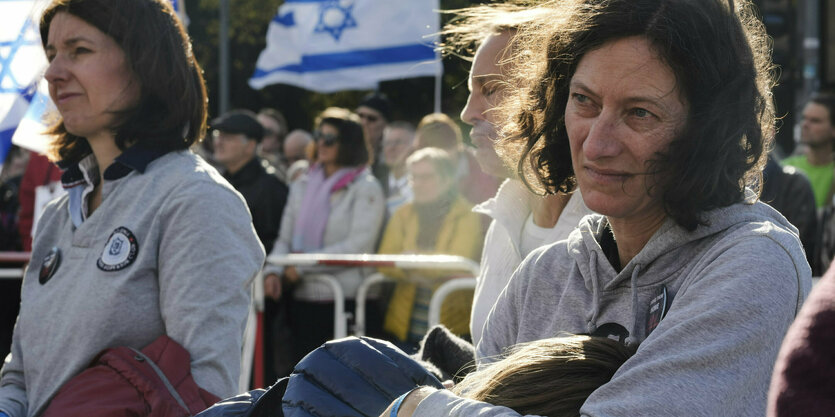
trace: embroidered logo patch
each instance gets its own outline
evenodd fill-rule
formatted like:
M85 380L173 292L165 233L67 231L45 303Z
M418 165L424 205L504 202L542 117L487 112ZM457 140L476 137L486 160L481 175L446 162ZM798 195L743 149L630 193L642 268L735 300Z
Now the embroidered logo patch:
M43 285L50 280L60 265L61 261L61 250L57 247L53 247L44 258L39 273L39 281L41 285Z
M110 236L100 257L97 262L98 268L104 271L117 271L125 268L135 261L138 251L138 243L133 233L128 229L124 227L118 227Z

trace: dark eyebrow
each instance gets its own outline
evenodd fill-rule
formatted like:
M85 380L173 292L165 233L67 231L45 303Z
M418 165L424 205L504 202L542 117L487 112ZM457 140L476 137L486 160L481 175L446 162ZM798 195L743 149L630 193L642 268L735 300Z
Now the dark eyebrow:
M630 103L645 103L653 105L666 112L671 111L663 101L656 97L640 96L633 96L625 99L625 102ZM572 79L570 83L571 87L581 90L587 95L596 98L597 96L590 88L580 81Z
M577 80L573 77L570 82L570 88L578 89L583 91L586 95L593 96L591 97L596 98L598 97L596 93L595 93L587 86L582 82Z
M92 41L86 38L81 36L77 36L77 37L70 38L64 41L64 46L69 47L80 42L85 42L92 43ZM46 51L50 51L55 50L55 46L50 43L46 45L45 49Z

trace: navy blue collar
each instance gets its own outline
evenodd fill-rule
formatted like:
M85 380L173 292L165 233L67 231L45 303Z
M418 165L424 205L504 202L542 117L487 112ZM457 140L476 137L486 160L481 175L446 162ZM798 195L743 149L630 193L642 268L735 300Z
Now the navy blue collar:
M105 171L103 175L104 180L117 180L124 177L132 171L143 173L149 164L156 159L168 153L167 150L145 147L141 145L137 144L123 151ZM62 161L58 163L59 167L65 171L62 175L61 180L64 188L70 188L84 182L84 177L78 163L69 164Z

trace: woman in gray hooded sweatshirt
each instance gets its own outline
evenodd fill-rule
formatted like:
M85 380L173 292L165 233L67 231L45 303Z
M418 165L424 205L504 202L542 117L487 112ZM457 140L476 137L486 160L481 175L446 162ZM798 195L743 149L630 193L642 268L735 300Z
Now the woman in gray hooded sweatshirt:
M580 410L583 416L763 416L772 367L783 336L810 289L810 273L796 229L771 207L757 201L760 176L772 138L774 115L771 94L773 74L763 25L754 17L749 1L689 0L565 0L541 5L552 12L519 31L514 41L519 80L513 84L528 87L507 100L511 115L506 144L528 186L547 193L570 192L580 186L585 204L600 215L586 216L568 239L536 250L520 265L489 315L476 354L479 368L498 359L509 346L570 332L610 336L640 347L609 381L591 395ZM401 404L397 416L517 416L513 410L455 396L450 391L422 388L411 392Z

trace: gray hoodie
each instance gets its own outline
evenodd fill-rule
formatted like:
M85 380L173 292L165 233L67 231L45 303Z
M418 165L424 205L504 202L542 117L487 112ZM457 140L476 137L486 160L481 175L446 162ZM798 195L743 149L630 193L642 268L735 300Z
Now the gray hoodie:
M619 329L628 342L641 342L638 352L620 368L611 381L592 393L580 411L585 416L764 416L770 374L782 339L811 287L811 273L794 227L769 206L759 203L738 204L708 212L706 218L709 224L689 233L668 218L639 254L618 272L610 265L598 242L608 223L601 215L586 216L567 240L536 250L521 264L489 316L476 354L480 367L500 356L507 347L564 333L590 333L602 327ZM448 391L438 391L421 402L414 416L517 416L512 410L456 397ZM653 330L649 324L652 301L666 289L666 314Z

